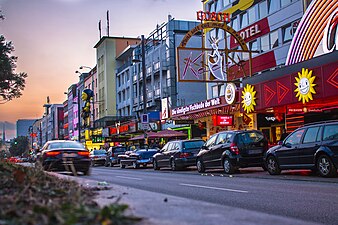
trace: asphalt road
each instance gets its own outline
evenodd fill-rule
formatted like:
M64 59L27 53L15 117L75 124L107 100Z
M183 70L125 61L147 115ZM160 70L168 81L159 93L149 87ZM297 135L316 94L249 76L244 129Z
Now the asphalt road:
M94 167L91 176L86 177L86 179L95 180L148 191L158 193L225 206L290 218L309 222L335 225L338 224L338 178L332 178L328 179L306 174L286 174L279 176L271 176L261 170L245 170L238 174L231 176L226 175L220 172L215 172L201 175L195 171L184 171L174 172L167 170L155 171L151 169L121 169L117 167L110 168L104 167Z

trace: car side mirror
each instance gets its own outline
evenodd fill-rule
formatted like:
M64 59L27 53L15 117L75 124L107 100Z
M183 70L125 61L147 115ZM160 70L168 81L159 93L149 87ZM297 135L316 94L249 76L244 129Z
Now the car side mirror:
M283 141L279 141L278 140L277 145L283 145Z
M283 147L284 146L288 148L291 148L293 146L289 143L283 143Z

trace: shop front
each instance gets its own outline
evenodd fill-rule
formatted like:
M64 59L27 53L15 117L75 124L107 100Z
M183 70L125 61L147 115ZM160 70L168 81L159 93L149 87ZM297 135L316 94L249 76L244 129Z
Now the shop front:
M306 61L262 74L258 76L248 78L243 81L244 89L242 92L242 102L244 112L257 115L257 127L264 132L272 144L279 141L284 128L285 128L287 133L291 132L302 125L309 123L338 119L338 52L337 51Z

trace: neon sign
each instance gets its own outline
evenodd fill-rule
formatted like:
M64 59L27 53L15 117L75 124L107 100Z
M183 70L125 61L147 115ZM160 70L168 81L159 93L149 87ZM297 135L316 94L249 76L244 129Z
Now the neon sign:
M229 13L225 13L219 12L220 13L212 12L208 12L210 11L205 12L201 11L198 11L197 14L197 20L204 21L213 21L229 23L231 19Z

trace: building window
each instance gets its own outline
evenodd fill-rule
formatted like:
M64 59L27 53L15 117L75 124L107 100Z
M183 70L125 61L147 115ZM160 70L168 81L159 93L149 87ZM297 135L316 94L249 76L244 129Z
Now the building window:
M265 0L263 1L258 4L259 14L259 19L265 18L268 14L268 12L267 1Z
M236 17L232 19L231 26L234 30L238 30L238 17Z
M278 35L278 30L271 32L270 35L270 39L271 49L278 47L279 44L277 43L279 42Z
M223 0L223 6L225 7L229 5L230 4L230 0Z
M261 42L261 51L264 52L268 51L270 48L269 38L269 34L265 35L260 38Z
M276 12L279 8L279 1L275 0L268 0L269 12L269 14L273 14L271 13Z
M250 51L258 51L259 50L258 47L258 41L256 40L249 42L249 47ZM252 55L253 56L257 55L259 53L257 52L253 52Z
M214 98L218 97L218 86L216 85L214 86L212 86L212 98Z
M292 29L292 28L291 24L289 24L287 25L283 27L282 26L282 31L283 43L286 43L291 41L293 36Z
M249 13L245 12L240 15L241 25L240 27L241 29L247 27L248 25L248 14Z
M256 7L254 6L255 7L251 7L248 11L248 23L251 24L255 22L256 22L257 18L256 20Z
M291 0L281 0L281 7L284 7L290 4L291 4Z

